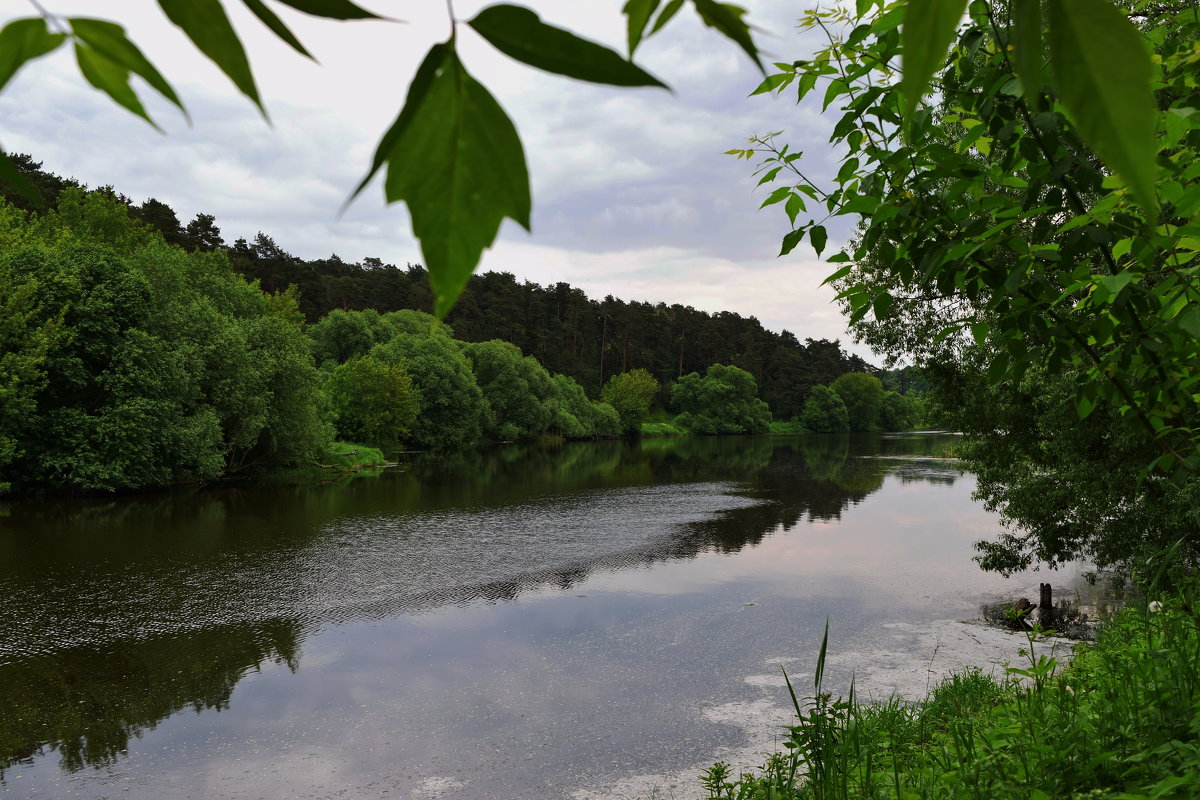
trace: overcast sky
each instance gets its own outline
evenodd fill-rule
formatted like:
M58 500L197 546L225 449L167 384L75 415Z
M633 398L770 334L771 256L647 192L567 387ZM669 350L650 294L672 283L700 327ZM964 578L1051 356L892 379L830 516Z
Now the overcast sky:
M479 269L505 271L542 284L566 281L593 296L682 304L755 316L767 327L813 338L840 338L849 349L870 357L869 351L851 344L829 290L818 287L831 268L815 259L806 243L784 259L775 257L789 223L779 206L757 211L767 190L756 188L749 164L721 154L756 133L784 130L784 140L806 153L804 165L811 178L831 174L832 159L826 142L832 121L790 97L748 96L762 77L736 46L705 28L686 7L663 32L642 44L636 60L674 90L606 88L539 73L494 51L465 25L459 25L459 49L467 69L493 93L516 123L526 149L533 185L533 233L507 222ZM110 184L137 202L152 196L172 206L185 224L198 212L213 214L227 242L264 231L286 250L307 260L335 254L350 262L373 256L398 265L422 262L403 205L385 206L378 179L339 220L337 210L365 173L377 141L401 108L409 80L430 45L446 39L451 26L444 1L362 2L363 7L404 22L319 20L272 4L321 64L297 56L236 2L225 2L248 51L272 124L146 0L111 3L41 0L52 14L105 17L120 22L177 90L192 116L192 123L134 79L143 101L165 136L85 84L67 48L22 70L0 96L0 144L9 152L28 152L48 170L94 185ZM624 52L624 22L618 1L570 2L528 2L545 20ZM747 1L758 42L770 61L809 57L815 45L794 29L801 5ZM10 0L0 9L3 21L36 13L33 5ZM454 1L455 15L465 21L487 3Z

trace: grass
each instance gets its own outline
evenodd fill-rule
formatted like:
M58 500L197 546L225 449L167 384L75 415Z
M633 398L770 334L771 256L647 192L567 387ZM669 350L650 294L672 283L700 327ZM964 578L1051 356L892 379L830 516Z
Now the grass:
M669 421L648 421L641 424L641 435L646 436L687 436L692 434L689 431Z
M1200 795L1200 611L1196 604L1198 581L1189 579L1173 594L1148 607L1127 607L1102 629L1095 644L1080 645L1068 667L1038 653L1037 631L1031 632L1021 662L1010 666L1000 681L972 669L953 675L937 686L923 703L860 704L854 696L836 699L820 691L826 644L822 642L813 696L802 701L788 682L798 718L788 729L784 752L770 757L757 774L730 775L727 765L717 763L702 778L711 800L841 800L845 798L1004 800L1190 798Z
M381 450L363 445L344 442L334 442L330 448L319 460L319 467L347 471L369 468L377 468L385 466L385 459Z
M809 433L808 429L803 426L799 421L781 421L773 420L770 424L770 434L798 434Z

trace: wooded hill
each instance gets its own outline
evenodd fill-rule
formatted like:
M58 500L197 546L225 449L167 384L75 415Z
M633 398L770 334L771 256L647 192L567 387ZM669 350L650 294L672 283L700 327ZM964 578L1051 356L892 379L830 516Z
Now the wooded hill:
M765 329L757 319L730 312L711 313L678 304L625 301L610 296L598 301L565 283L543 286L501 271L474 275L454 310L446 317L457 339L473 342L501 339L536 357L549 371L574 377L593 398L611 375L640 368L650 372L666 391L671 381L714 364L734 365L751 373L776 418L786 420L800 415L813 385L827 385L846 372L880 372L858 356L844 352L837 340L801 338L786 330L778 333ZM300 309L311 324L333 309L390 311L406 309L429 311L432 301L425 270L419 265L396 266L368 257L352 264L336 256L307 261L289 253L266 233L226 244L213 216L201 213L184 225L171 207L152 198L138 204L114 191L133 216L160 232L166 241L188 250L225 249L235 270L248 279L259 281L264 291L279 292L294 284L300 292ZM17 155L14 160L53 206L60 190L80 183L42 170L40 164L27 155ZM0 181L0 193L16 207L29 208L28 202ZM889 389L908 392L907 374L884 377Z

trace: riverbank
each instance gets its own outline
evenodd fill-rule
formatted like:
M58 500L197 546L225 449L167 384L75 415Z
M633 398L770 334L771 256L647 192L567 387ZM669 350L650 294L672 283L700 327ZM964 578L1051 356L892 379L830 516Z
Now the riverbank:
M605 800L622 797L730 800L873 797L968 798L1193 798L1200 770L1200 631L1194 579L1171 595L1117 612L1091 644L946 620L924 625L889 624L896 640L915 639L932 654L925 665L903 655L913 648L881 646L877 654L851 654L857 668L853 687L843 700L825 694L820 673L842 658L832 648L817 659L815 680L798 659L771 660L777 671L746 680L787 692L781 668L789 670L799 705L788 710L768 699L712 709L705 717L741 726L748 732L747 746L724 753L701 781L690 770L668 776L634 776L607 791L576 793L578 800Z
M866 702L886 702L892 698L914 705L928 697L931 689L958 674L973 672L1002 679L1006 665L1019 663L1029 642L1024 635L988 624L983 619L965 620L944 619L917 623L896 621L883 624L874 640L875 646L840 648L833 630L825 664L827 674L853 675L855 696ZM711 705L700 710L705 722L736 727L744 733L744 742L715 754L715 760L728 766L729 775L758 774L769 754L783 751L788 728L798 722L783 678L785 669L801 701L813 693L814 670L819 653L773 656L762 661L760 670L744 676L744 684L758 692L758 698ZM701 779L712 763L698 763L683 770L627 776L604 788L589 788L573 793L574 800L703 800L710 797ZM1049 635L1039 640L1038 650L1065 663L1070 659L1076 641ZM837 688L842 693L848 693L849 684Z

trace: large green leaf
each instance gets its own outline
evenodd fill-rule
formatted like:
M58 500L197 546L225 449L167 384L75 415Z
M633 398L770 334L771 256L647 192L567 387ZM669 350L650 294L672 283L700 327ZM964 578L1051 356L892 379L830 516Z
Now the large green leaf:
M397 143L401 136L413 123L413 119L424 104L427 93L442 69L440 61L434 56L440 52L435 46L427 55L415 74L410 84L405 104L396 120L382 138L376 148L371 167L343 207L342 212L357 197L396 150Z
M1152 214L1159 207L1155 193L1157 112L1151 84L1153 67L1145 42L1131 21L1107 0L1048 0L1050 53L1057 93L1083 138L1129 186L1136 201Z
M1034 110L1040 110L1041 98L1041 89L1044 83L1043 66L1045 54L1041 0L1014 0L1013 13L1012 45L1017 76L1020 80L1024 96L1030 108Z
M157 0L169 20L182 29L200 51L216 64L245 96L252 100L265 115L265 111L256 86L246 53L219 0Z
M80 70L87 81L110 96L114 101L145 120L158 129L157 124L150 118L130 84L130 71L122 65L109 59L102 53L89 46L82 40L76 39L75 53Z
M660 4L660 0L627 0L622 10L627 18L627 28L628 50L631 59L644 34L645 30L651 17Z
M316 60L287 26L262 0L242 0L248 9L265 25L282 40L303 56Z
M133 42L128 38L120 25L104 20L85 18L69 18L69 23L75 36L104 58L141 77L152 87L186 114L183 104L173 88Z
M546 71L586 81L623 86L666 86L657 79L608 48L542 22L536 13L526 8L504 4L486 7L468 24L500 51L519 61Z
M749 27L743 18L747 11L738 6L713 0L693 0L697 13L705 24L716 29L743 49L765 75L765 69L760 61L757 49L750 32Z
M279 0L284 4L310 15L340 20L361 19L382 19L377 15L362 8L347 0Z
M910 120L929 87L933 74L944 64L947 52L965 8L967 0L908 0L904 13L905 17L901 35L903 73L901 87L903 95L905 120Z
M653 35L662 29L678 12L683 4L684 0L670 0L658 15L652 27L649 35Z
M25 174L20 171L15 164L4 151L0 148L0 179L8 183L19 193L39 208L45 205L44 199L39 191Z
M18 70L27 62L51 52L63 43L66 37L60 33L50 33L44 20L40 17L13 20L0 31L0 89L2 89Z
M384 139L389 148L384 156L388 164L385 191L388 202L404 201L409 207L414 234L420 241L435 298L435 314L444 317L458 297L483 253L493 242L503 219L508 216L529 230L531 202L527 168L521 142L510 119L488 91L465 71L451 43L435 45L422 64L400 115Z

